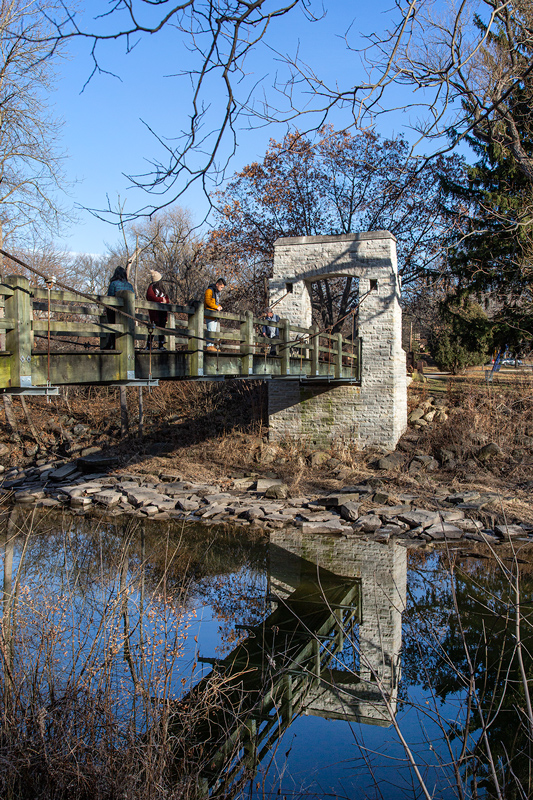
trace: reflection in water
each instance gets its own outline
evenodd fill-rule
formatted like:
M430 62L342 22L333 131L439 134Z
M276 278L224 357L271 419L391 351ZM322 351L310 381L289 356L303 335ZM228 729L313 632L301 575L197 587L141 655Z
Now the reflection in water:
M400 677L400 652L402 641L402 612L405 608L407 559L405 548L393 543L385 545L367 541L312 536L276 531L271 534L270 553L271 590L282 597L299 585L310 565L316 581L317 567L327 569L340 579L349 577L360 585L360 603L357 612L358 630L343 629L350 645L351 654L355 661L351 669L338 657L335 664L335 679L330 682L337 697L336 708L331 707L331 714L375 724L390 724L390 714L396 710L397 694ZM316 704L310 703L305 712L311 714L319 707L317 698Z
M508 562L461 557L449 568L446 553L411 553L407 596L407 552L402 546L273 530L269 542L244 534L149 523L94 522L27 517L18 512L5 517L0 540L3 563L1 646L2 708L0 797L96 800L116 796L145 800L157 790L158 800L211 795L233 797L279 791L299 793L310 768L323 770L314 786L317 797L325 794L411 800L420 794L441 799L479 797L531 797L533 713L529 716L533 619L529 573L517 580L519 561L511 555ZM270 764L284 774L278 780L266 772Z
M177 740L183 739L182 709L195 705L200 697L216 695L216 699L194 730L187 729L188 738L202 744L209 755L209 774L204 774L204 792L226 796L261 763L296 717L303 714L388 727L396 710L398 685L400 676L401 616L405 604L406 582L406 549L394 544L385 546L374 543L276 532L272 534L269 549L269 597L273 610L261 624L248 628L246 639L223 660L203 659L214 664L213 669L184 699L171 724Z
M12 707L13 729L18 715L36 714L34 736L45 718L53 735L56 707L79 743L94 739L93 759L101 758L103 731L114 731L106 745L115 755L134 730L141 740L173 753L163 772L182 784L184 773L201 793L235 794L275 746L283 732L301 715L388 726L396 710L401 636L401 614L405 597L405 549L325 538L304 538L276 533L268 545L217 533L175 531L145 524L135 529L105 522L91 527L71 521L59 531L55 520L33 520L15 512L9 516L2 535L4 570L2 631L4 708ZM198 609L196 597L203 593L212 594L212 606L226 627L232 610L231 629L236 628L236 611L246 633L224 659L206 659L214 668L198 681L192 661L197 655L188 635ZM73 747L73 760L81 758Z

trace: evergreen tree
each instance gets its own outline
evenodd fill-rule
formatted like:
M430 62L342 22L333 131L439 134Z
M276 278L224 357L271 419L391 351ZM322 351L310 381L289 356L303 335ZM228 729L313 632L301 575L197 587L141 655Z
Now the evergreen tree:
M441 305L441 316L444 324L439 329L435 328L429 340L429 346L434 359L440 369L450 371L454 374L461 372L467 367L484 363L488 355L492 342L491 326L486 315L478 304L471 301L466 294Z
M443 179L443 185L448 194L448 211L453 221L452 232L448 240L448 264L455 297L466 290L484 303L492 323L495 344L517 349L533 341L533 181L520 166L505 136L487 135L482 124L476 124L468 141L479 159L467 172L467 182L463 185ZM533 81L528 75L513 89L498 110L503 128L511 117L524 152L533 160L533 110L531 104ZM487 68L497 81L499 60L498 53L509 53L509 34L501 30L488 35L488 43L485 55ZM518 60L533 59L533 47L525 53L524 47L515 54ZM494 119L489 122L494 128Z

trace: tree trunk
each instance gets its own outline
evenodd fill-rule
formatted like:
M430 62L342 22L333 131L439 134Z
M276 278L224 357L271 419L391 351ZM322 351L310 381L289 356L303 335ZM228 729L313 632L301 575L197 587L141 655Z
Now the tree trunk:
M15 414L13 408L12 399L10 395L4 393L3 396L5 411L6 422L14 435L19 438L19 433L18 426Z
M139 388L139 411L138 430L138 434L141 439L143 436L144 412L143 407L143 388L141 385Z
M35 442L41 450L41 445L40 440L35 427L29 410L25 399L23 395L20 395L21 404L29 427L33 438Z

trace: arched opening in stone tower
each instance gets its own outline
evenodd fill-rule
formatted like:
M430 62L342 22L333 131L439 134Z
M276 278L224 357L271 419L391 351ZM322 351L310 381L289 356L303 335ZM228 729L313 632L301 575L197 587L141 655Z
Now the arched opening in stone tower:
M345 338L356 338L358 334L358 315L360 298L359 283L359 276L339 276L331 278L313 281L310 285L310 289L313 324L318 326L322 330L330 330L334 333L342 333Z

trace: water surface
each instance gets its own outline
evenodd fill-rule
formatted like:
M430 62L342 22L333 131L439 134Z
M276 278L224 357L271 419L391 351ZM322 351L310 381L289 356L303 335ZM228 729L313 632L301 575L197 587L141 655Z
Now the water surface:
M530 726L529 715L531 577L528 552L499 549L497 558L487 550L409 551L402 545L273 530L269 539L251 533L162 524L34 516L18 512L3 518L3 684L6 707L38 697L44 708L48 698L84 692L85 702L110 704L116 747L133 736L145 742L164 717L175 752L176 775L191 774L198 794L233 797L247 796L399 798L429 797L530 796Z

